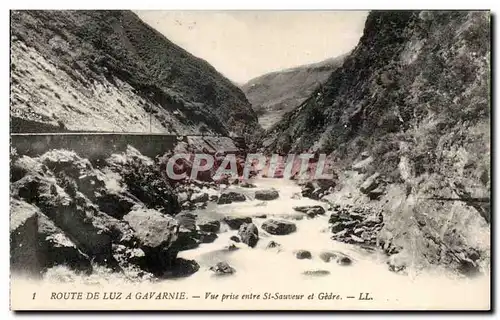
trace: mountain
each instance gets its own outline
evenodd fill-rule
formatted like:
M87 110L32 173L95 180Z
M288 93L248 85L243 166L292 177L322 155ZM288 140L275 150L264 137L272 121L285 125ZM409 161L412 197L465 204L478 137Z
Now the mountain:
M206 62L192 55L170 41L142 21L131 11L11 11L11 123L16 130L46 130L48 124L55 130L75 130L145 132L166 132L176 134L188 134L209 132L227 135L232 132L240 135L246 132L254 132L257 125L257 118L243 92Z
M418 257L429 263L449 263L458 260L455 248L475 248L487 257L489 245L491 155L490 45L490 13L486 11L373 11L367 18L363 34L356 48L345 59L343 65L331 73L323 86L266 132L262 145L269 152L291 153L309 150L330 153L339 177L337 188L338 201L359 202L382 210L384 214L386 241L396 243L409 251L409 256Z
M318 63L306 65L275 72L268 73L253 79L249 81L241 87L259 117L259 122L263 128L267 129L280 120L283 115L299 105L321 84L328 78L331 73L341 65L345 56L343 55L338 57L325 60Z

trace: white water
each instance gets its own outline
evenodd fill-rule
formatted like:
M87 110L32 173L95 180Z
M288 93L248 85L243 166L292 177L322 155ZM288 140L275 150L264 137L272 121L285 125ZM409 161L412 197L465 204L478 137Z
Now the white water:
M260 240L255 248L250 248L244 244L236 244L241 249L234 251L223 250L230 242L229 237L238 233L222 225L218 240L209 244L203 244L198 248L179 253L180 257L196 260L200 264L201 270L189 277L177 280L166 280L165 284L176 281L176 287L189 288L197 288L200 293L212 291L243 294L248 293L280 292L285 293L309 293L330 292L359 297L360 292L370 292L376 302L343 301L342 308L352 306L367 308L462 308L487 306L489 299L489 277L467 279L439 271L405 275L401 275L388 271L384 255L378 252L370 253L355 246L334 241L330 239L331 234L328 230L328 214L311 219L294 220L291 216L300 217L304 216L291 208L300 205L327 204L309 199L291 199L293 193L300 192L300 188L291 181L280 179L261 179L254 182L259 188L269 188L274 187L280 191L280 199L266 202L254 200L215 207L218 214L225 215L258 216L266 213L267 218L284 217L295 222L298 230L290 235L278 236L268 234L259 227L265 219L252 217L259 230ZM354 260L350 266L341 266L334 263L325 263L317 255L324 250L338 250L348 255ZM207 268L222 260L236 269L236 273L229 276L217 277ZM301 260L296 259L293 252L299 249L309 250L314 258ZM324 276L306 276L301 273L307 270L327 270L331 274ZM281 244L281 251L264 249L271 239ZM232 187L251 196L258 189L247 189ZM331 303L322 307L332 307Z

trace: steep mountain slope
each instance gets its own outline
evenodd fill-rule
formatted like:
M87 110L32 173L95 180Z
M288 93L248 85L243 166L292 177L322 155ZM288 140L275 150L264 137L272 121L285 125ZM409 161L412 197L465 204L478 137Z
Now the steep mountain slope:
M259 117L259 122L265 130L280 120L283 115L299 105L321 84L326 80L335 69L342 65L345 55L325 60L314 64L306 65L266 74L253 79L248 82L241 87L243 91L246 95Z
M337 201L346 192L344 200L352 202L365 202L384 211L386 239L408 250L413 258L418 257L429 263L451 263L456 258L455 247L477 247L486 258L489 254L490 134L490 23L489 12L446 12L442 11L422 12L388 12L371 12L367 19L363 35L357 47L345 60L342 67L333 72L322 88L318 89L300 106L288 114L267 132L263 145L267 151L293 152L315 150L331 152L339 175ZM379 200L369 200L365 193L378 185L377 192L382 195ZM358 173L346 171L353 165Z
M225 134L233 131L238 134L254 130L257 124L257 118L244 94L206 62L193 56L141 21L134 13L127 11L12 11L11 18L11 114L16 123L30 120L73 130L123 131L185 133L198 133L202 131Z

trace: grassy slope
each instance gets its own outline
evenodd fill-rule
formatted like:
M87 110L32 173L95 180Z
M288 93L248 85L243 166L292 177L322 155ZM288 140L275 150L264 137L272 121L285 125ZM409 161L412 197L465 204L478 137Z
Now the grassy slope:
M226 134L231 131L242 133L246 130L254 130L257 120L256 116L242 92L206 62L193 56L167 39L143 22L133 13L126 11L13 11L11 23L12 40L11 57L11 108L13 115L26 120L33 120L56 125L60 123L71 129L126 131L149 131L149 110L153 111L152 127L154 132L198 132L202 125L211 131Z

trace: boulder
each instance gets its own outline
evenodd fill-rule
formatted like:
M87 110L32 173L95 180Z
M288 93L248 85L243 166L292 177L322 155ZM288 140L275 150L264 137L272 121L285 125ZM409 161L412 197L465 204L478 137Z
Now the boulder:
M237 236L234 235L230 237L230 241L231 240L237 243L241 242L240 238Z
M365 241L364 239L353 234L349 236L351 237L349 238L351 238L353 242L358 243L364 243Z
M175 251L181 251L193 249L198 247L201 241L200 240L200 234L195 230L190 230L183 227L180 227L177 234L177 238L174 245Z
M344 226L340 221L336 221L338 222L333 223L331 227L331 231L332 233L336 233L341 231L344 230L345 227Z
M175 278L186 277L191 275L198 271L200 267L196 261L179 258L175 258L172 262L170 268L163 273L161 277L168 278Z
M124 194L113 192L104 192L106 193L99 194L96 198L96 203L101 211L109 215L118 219L122 219L124 215L131 211L134 206L140 205L138 199L136 199L131 195Z
M326 276L330 274L330 272L326 270L309 270L305 271L301 274L308 276Z
M134 235L138 239L140 248L144 251L147 265L152 271L161 272L170 268L179 248L176 242L178 238L179 228L178 222L173 218L166 216L155 210L151 209L140 209L131 212L124 216L124 220L128 222L131 227L134 231Z
M265 221L262 225L262 229L263 229L267 232L274 235L286 235L296 231L296 227L295 223L286 220L282 220L270 219Z
M295 255L297 259L312 259L312 256L310 251L304 250L299 250L295 252Z
M364 173L369 165L374 161L373 157L369 156L360 161L359 161L353 165L352 166L352 170L357 172L360 173Z
M219 204L229 204L233 202L242 202L246 201L246 197L242 194L235 192L231 192L233 191L221 194L217 202Z
M380 175L379 173L375 173L365 180L361 186L360 187L360 191L365 194L367 194L371 191L376 189L379 186L380 182Z
M388 268L391 271L397 273L401 272L406 269L409 263L409 257L405 252L405 251L398 252L400 253L390 255L387 262Z
M76 192L72 197L62 188L58 185L55 177L48 174L44 176L36 175L28 175L17 181L11 184L11 194L37 206L45 214L60 228L71 238L78 248L88 255L93 257L95 261L100 262L112 257L111 254L111 247L112 233L110 229L110 221L117 220L99 211L97 207L93 204L82 193Z
M367 194L370 200L378 200L385 192L383 187L379 186L378 187L368 192L368 194Z
M258 200L262 200L267 201L274 200L280 197L278 191L274 190L270 189L272 190L260 190L255 192L255 199Z
M212 232L214 233L219 232L220 228L220 221L218 220L209 220L211 221L207 221L199 223L198 222L198 226L201 231L208 232Z
M197 193L193 193L190 198L190 201L193 203L201 203L208 202L209 200L209 196L207 193L203 192L199 192Z
M213 271L215 274L216 275L230 275L236 272L236 270L227 263L225 262L218 262L217 264L209 268L209 270Z
M84 159L78 156L75 152L66 150L59 150L55 149L47 152L40 156L38 160L54 173L57 178L59 184L69 193L72 192L66 188L78 190L90 199L94 200L95 195L105 191L104 175L99 170L95 170L88 159Z
M315 206L299 206L293 207L294 210L305 213L308 217L314 217L318 215L322 215L326 212L324 208L322 206L318 205L313 205Z
M352 259L348 256L340 252L336 251L322 251L319 256L321 260L328 263L329 262L335 262L340 265L349 265L352 263Z
M318 187L322 190L326 190L330 188L334 188L336 185L336 184L335 180L331 179L318 179L313 182L314 183L316 187Z
M238 230L243 223L252 223L252 218L248 217L243 217L225 216L223 220L230 228L234 230Z
M38 253L38 217L41 211L36 207L31 205L23 201L16 200L11 198L10 205L10 259L11 271L15 274L19 274L33 278L38 278L42 270L42 266L39 260Z
M238 235L243 243L247 244L250 247L255 247L259 239L258 230L254 223L243 223L240 227L238 233Z
M239 247L238 247L233 243L230 244L224 248L228 251L235 251L239 249Z
M39 212L38 219L38 241L39 247L38 249L40 262L45 269L58 265L64 265L74 270L88 273L92 272L92 268L89 257L80 251L72 241L66 236L62 230L55 226L53 222L46 216Z
M189 200L190 198L189 194L188 193L184 191L185 192L178 192L177 195L178 201L179 203L183 203Z

